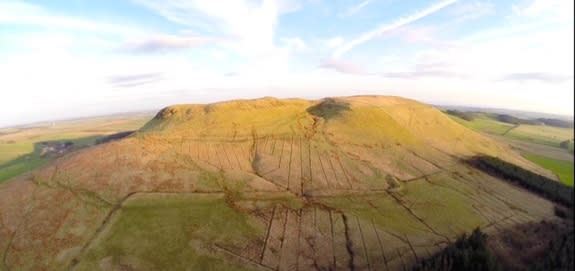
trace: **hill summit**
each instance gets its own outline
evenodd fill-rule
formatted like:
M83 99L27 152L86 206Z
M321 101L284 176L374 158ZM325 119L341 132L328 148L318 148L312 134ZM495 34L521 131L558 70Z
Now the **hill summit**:
M175 105L163 109L140 130L123 139L98 145L68 154L49 165L0 186L0 248L4 251L2 266L22 270L121 270L259 269L400 270L444 246L459 234L480 226L489 229L553 217L553 205L545 200L467 166L462 160L478 154L493 156L545 175L550 174L526 160L506 146L460 126L434 107L400 97L356 96L315 100L266 98L251 100L239 100L203 105Z

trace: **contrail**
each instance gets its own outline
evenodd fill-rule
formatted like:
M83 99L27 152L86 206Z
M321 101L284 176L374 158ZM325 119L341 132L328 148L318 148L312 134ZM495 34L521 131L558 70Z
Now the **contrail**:
M371 31L364 33L357 38L343 45L336 50L333 54L333 58L338 58L342 55L348 51L361 44L370 40L379 35L386 32L397 28L427 16L438 11L443 8L456 2L458 0L447 0L438 3L424 10L418 12L410 16L402 18L391 24L386 24L382 25Z

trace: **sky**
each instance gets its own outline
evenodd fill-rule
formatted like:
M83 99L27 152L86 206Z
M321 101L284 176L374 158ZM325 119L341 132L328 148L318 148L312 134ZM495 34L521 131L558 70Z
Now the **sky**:
M574 115L574 25L573 0L476 1L472 0L138 0L0 0L0 127L47 120L159 109L172 104L212 102L231 99L270 96L311 98L370 94L400 96L432 104L489 107Z

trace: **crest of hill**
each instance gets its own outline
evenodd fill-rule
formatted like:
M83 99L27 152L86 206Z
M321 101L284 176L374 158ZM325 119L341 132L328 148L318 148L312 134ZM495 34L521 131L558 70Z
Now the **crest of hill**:
M279 137L304 137L346 149L352 153L357 146L378 146L395 149L405 147L411 152L432 158L438 152L454 157L462 158L478 154L494 156L522 166L548 176L551 174L534 165L513 151L509 147L477 133L458 124L432 106L408 99L394 96L352 96L327 98L317 100L264 98L249 100L235 100L204 105L198 104L169 106L163 109L139 131L139 135L167 139L178 139L189 138L206 140L250 140L256 137L274 136Z

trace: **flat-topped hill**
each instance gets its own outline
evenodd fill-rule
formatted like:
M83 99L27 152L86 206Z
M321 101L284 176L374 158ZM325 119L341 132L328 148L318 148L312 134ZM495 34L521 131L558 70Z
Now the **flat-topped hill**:
M3 253L3 266L16 270L113 270L127 268L134 270L273 269L312 269L399 270L436 251L459 234L480 226L488 230L553 217L553 203L468 166L461 161L475 155L493 156L547 176L552 174L526 160L508 147L461 126L433 107L400 97L358 96L314 100L265 98L253 100L240 100L204 105L174 105L162 110L140 130L123 139L98 145L68 154L49 165L0 185L0 249Z

